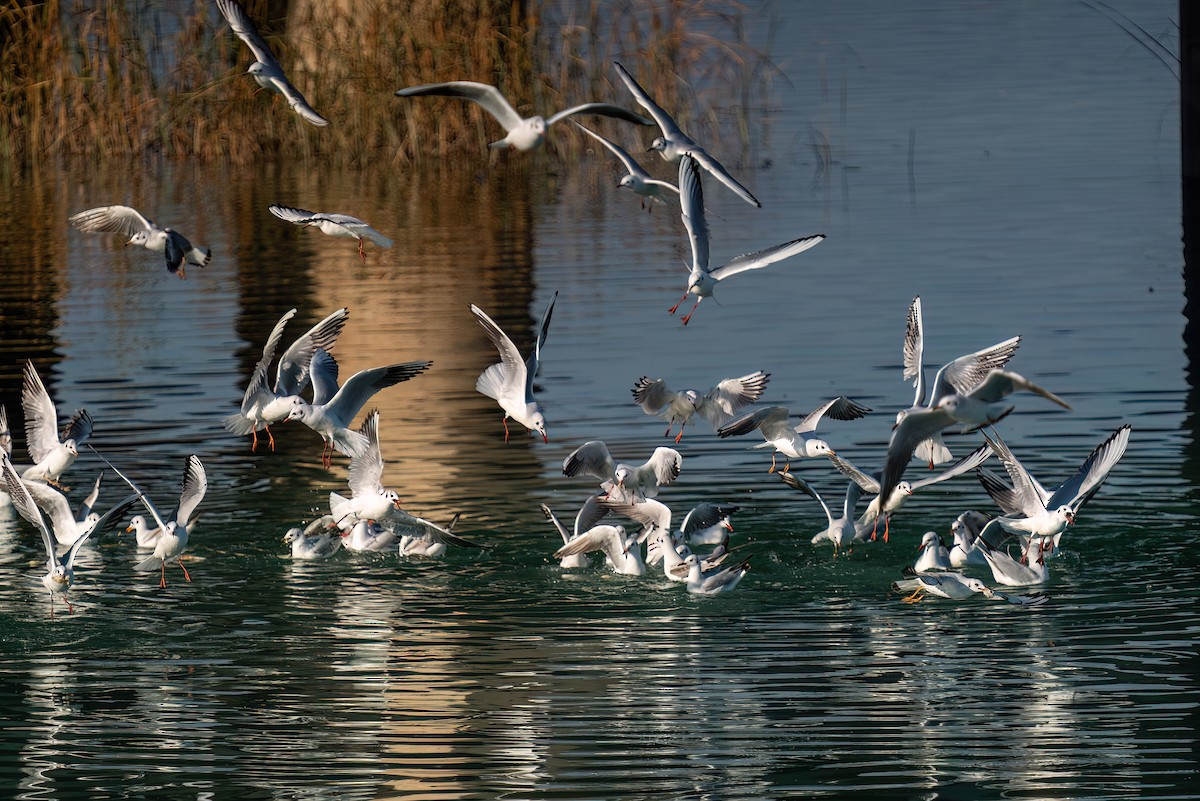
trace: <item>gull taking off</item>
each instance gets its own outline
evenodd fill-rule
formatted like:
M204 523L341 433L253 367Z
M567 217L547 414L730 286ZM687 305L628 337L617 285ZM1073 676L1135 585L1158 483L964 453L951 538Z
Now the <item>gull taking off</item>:
M522 360L516 346L491 317L474 305L469 306L478 322L499 352L501 361L488 367L477 379L476 388L480 393L497 401L505 413L502 422L505 433L505 442L510 441L507 420L510 416L530 431L542 434L544 442L548 442L544 415L533 395L533 381L540 367L540 354L546 338L557 295L557 291L546 309L539 327L532 352L527 360Z
M186 279L185 264L194 264L204 268L211 259L211 250L193 246L185 236L172 228L160 228L135 209L122 205L111 205L86 210L69 217L69 223L82 232L117 232L129 237L126 245L140 245L149 250L164 254L167 270L181 279Z
M22 405L24 410L27 447L34 464L23 471L22 478L32 481L40 481L64 489L57 481L78 457L78 450L92 434L93 422L86 409L78 410L68 424L64 437L60 442L58 418L54 404L31 361L27 361L24 371L22 391Z
M358 253L365 265L366 259L363 244L364 240L369 240L381 248L391 248L393 240L385 236L361 219L346 214L315 212L275 204L268 207L270 211L276 217L304 228L315 227L323 233L330 236L352 238L358 241Z
M678 422L681 428L675 438L676 444L681 440L685 427L695 415L707 420L716 430L733 417L734 413L758 400L764 392L771 374L758 371L738 378L724 379L702 396L696 389L687 389L677 392L669 388L663 379L654 379L644 376L639 379L632 390L634 401L640 405L646 414L656 415L668 421L669 425L664 436L669 436L671 428Z
M834 420L853 420L861 418L872 410L841 395L829 401L804 417L799 424L793 427L790 422L789 410L782 406L769 406L743 416L720 427L716 433L722 438L746 434L756 429L760 431L766 441L754 448L773 448L771 469L767 473L776 472L776 453L783 453L788 460L783 472L789 471L791 459L820 457L836 453L825 441L817 436L816 429L823 417L827 415Z
M618 501L634 503L644 499L656 497L660 486L672 483L679 476L683 457L675 450L663 447L656 448L648 461L640 466L614 462L605 443L599 440L586 442L566 457L563 463L563 474L572 478L581 473L601 479L601 486L609 497Z
M491 148L507 148L511 150L530 151L540 146L544 140L549 126L567 117L577 114L600 114L643 125L654 125L653 121L615 105L604 103L588 103L572 107L545 118L539 115L523 118L495 86L467 81L454 81L403 88L396 91L395 95L401 97L426 96L442 96L462 98L478 104L496 119L506 130L506 136L490 144Z

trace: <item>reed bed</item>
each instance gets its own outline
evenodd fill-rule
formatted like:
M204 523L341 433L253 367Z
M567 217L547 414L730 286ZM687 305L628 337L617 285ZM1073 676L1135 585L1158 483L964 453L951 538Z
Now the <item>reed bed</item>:
M341 164L422 162L460 150L479 151L502 134L500 127L475 105L449 98L395 98L393 92L404 85L451 80L474 80L498 85L520 111L549 113L567 105L601 99L637 107L611 66L618 59L692 134L745 146L755 137L752 111L766 106L776 72L766 56L746 43L741 6L717 0L634 0L582 3L569 0L414 0L410 3L292 0L283 19L271 18L266 0L246 0L245 7L293 82L332 125L315 129L290 111L281 97L262 91L244 71L253 59L210 2L186 3L177 11L148 0L0 0L0 162L6 171L57 159L126 159L149 155L247 163L263 159L320 157ZM552 136L552 158L575 158L586 144L571 130ZM619 128L593 119L595 126L611 134Z

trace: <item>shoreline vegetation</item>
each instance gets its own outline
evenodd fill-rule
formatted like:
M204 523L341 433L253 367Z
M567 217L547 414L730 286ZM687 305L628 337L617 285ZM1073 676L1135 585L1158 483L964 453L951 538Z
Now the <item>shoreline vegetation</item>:
M291 112L280 97L261 91L245 71L253 59L210 1L164 4L150 0L0 0L0 165L10 174L44 162L161 157L242 164L279 158L321 158L339 166L420 164L459 151L484 152L503 130L475 104L447 98L398 99L393 93L404 86L450 80L474 80L497 85L522 113L551 113L570 104L604 99L640 111L615 74L612 62L620 59L656 99L694 136L746 154L770 108L771 82L781 74L768 57L746 42L742 5L714 0L627 0L620 2L553 0L413 0L407 4L350 0L246 0L245 6L294 83L331 125L316 129ZM591 145L570 126L557 126L548 149L554 159L569 160ZM592 117L580 120L619 141L630 141L620 122Z

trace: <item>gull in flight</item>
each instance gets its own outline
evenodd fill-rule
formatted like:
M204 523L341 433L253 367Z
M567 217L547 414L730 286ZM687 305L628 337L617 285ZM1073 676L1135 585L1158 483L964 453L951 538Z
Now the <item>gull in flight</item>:
M940 398L955 392L968 392L982 381L992 369L1003 368L1015 353L1021 341L1019 335L985 349L958 358L942 366L935 375L932 394L926 384L923 361L923 328L921 298L917 295L909 306L903 348L904 379L913 381L915 392L912 408L897 413L896 425L900 424L908 413L925 409L930 398ZM914 452L915 458L928 462L930 468L950 460L952 456L942 439L942 432L938 432L918 444Z
M654 125L653 121L616 105L605 103L588 103L572 107L554 114L548 118L537 115L523 118L495 86L467 81L454 81L403 88L396 91L395 95L401 97L428 96L441 96L462 98L476 103L495 118L506 130L506 136L490 144L490 148L506 148L523 152L533 150L540 146L544 140L549 126L572 115L581 114L598 114L616 118L642 125Z
M92 510L99 495L100 485L103 473L97 479L90 494L85 499L77 513L72 512L69 502L62 492L44 483L33 481L26 481L27 490L37 505L49 519L59 554L65 552L78 542L87 537L94 531L101 516Z
M670 484L679 476L683 457L675 450L664 447L656 448L648 461L639 466L614 462L604 441L594 440L585 443L563 459L563 474L572 478L581 473L601 479L601 486L608 497L621 502L635 502L656 497L660 486Z
M597 133L578 123L573 123L582 131L603 145L621 161L627 172L619 181L618 186L629 189L642 197L641 205L643 209L652 210L655 201L666 203L673 197L678 198L680 189L671 183L654 178L631 157L623 148Z
M360 432L366 440L366 446L362 452L351 457L348 473L348 484L352 494L349 498L332 491L329 497L330 512L342 530L349 530L359 519L384 522L391 512L400 509L401 503L398 494L393 490L384 488L381 482L384 466L379 439L379 410L372 410L363 422Z
M969 578L960 573L952 572L941 572L926 574L918 574L907 568L905 574L908 578L896 581L892 586L893 592L907 596L902 599L905 603L917 603L928 595L955 600L963 600L979 594L989 599L1003 601L1018 605L1039 605L1047 601L1049 596L1039 593L1027 595L1015 595L992 590L977 578Z
M305 228L315 227L323 233L330 236L353 238L358 241L358 253L364 264L367 262L363 246L364 240L369 240L381 248L390 248L394 241L383 235L361 219L346 214L314 212L275 204L268 207L270 212L278 218Z
M819 493L805 481L789 472L779 472L780 477L788 486L806 493L820 504L827 517L827 527L812 537L811 542L815 545L824 540L833 542L835 558L843 552L851 554L856 531L854 515L856 505L861 495L861 489L854 481L849 482L845 495L841 515L835 518L832 510Z
M211 258L211 250L194 246L184 235L171 228L160 228L137 210L123 205L111 205L84 210L70 217L69 222L81 232L116 232L129 237L127 245L140 245L149 250L164 254L167 270L182 280L186 279L186 265L191 263L205 268Z
M816 430L821 419L827 415L832 419L845 421L860 419L872 410L841 395L829 401L804 417L798 425L792 427L788 408L781 406L769 406L743 416L721 426L716 433L722 438L746 434L757 429L762 433L765 443L753 447L758 448L773 448L770 474L776 471L776 453L783 453L788 460L782 472L790 470L790 459L813 458L835 454L826 441L818 437Z
M322 348L316 348L310 364L309 374L314 393L311 404L296 395L292 399L292 409L284 420L301 422L322 436L323 441L322 464L327 470L331 463L333 449L353 457L363 454L368 444L365 435L349 428L354 418L370 398L383 389L408 380L422 373L433 364L428 361L402 363L361 370L338 388L338 366L331 355Z
M741 377L725 379L702 395L696 389L687 389L677 392L669 388L663 379L651 379L646 376L639 378L632 390L634 401L640 405L646 414L658 416L668 421L669 425L664 436L669 436L672 428L678 421L680 428L674 442L679 443L683 435L684 428L695 415L706 420L716 429L728 422L736 412L758 400L764 392L771 374L758 371Z
M547 307L538 330L533 349L527 360L522 360L518 350L512 341L490 316L473 304L469 307L500 355L501 361L488 367L476 380L476 391L497 401L505 413L502 419L506 443L510 440L507 419L511 417L532 432L542 434L544 442L548 442L544 415L533 394L533 381L540 368L542 348L545 342L557 294L556 292Z
M121 478L132 488L161 531L151 556L135 565L135 570L142 572L151 572L155 566L160 568L160 588L166 588L165 567L172 559L180 566L187 581L191 581L190 576L182 561L182 555L188 543L188 524L193 520L195 511L207 492L207 479L205 470L199 458L192 453L187 459L178 502L165 519L143 491L104 457L99 456ZM92 452L100 455L93 447Z
M694 159L707 171L749 204L761 208L761 203L714 158L683 132L676 123L643 89L621 64L614 62L617 72L642 108L648 112L660 128L661 135L653 141L650 150L657 151L669 162L677 162L686 154Z
M261 87L278 93L284 97L290 109L315 126L328 126L329 122L314 110L299 91L290 83L281 66L240 5L236 0L216 0L217 7L233 31L250 49L256 60L247 71Z
M564 545L554 553L554 558L562 560L567 557L597 551L603 552L612 568L618 574L638 576L645 576L646 568L636 536L628 535L623 526L602 524L593 527Z
M95 523L77 538L62 557L58 556L59 544L51 527L69 521L73 530L74 524L68 507L66 520L59 520L60 515L53 516L49 526L44 518L38 504L30 492L30 487L54 491L44 486L25 483L17 474L6 454L0 460L1 481L19 514L39 530L46 550L48 571L42 578L43 586L49 591L51 599L51 616L53 617L54 595L61 595L68 606L68 614L74 610L66 594L73 581L73 566L77 553L92 533L102 532L114 520L121 516L137 500L138 495L134 494L112 507L102 516L98 515Z
M690 241L692 257L687 289L680 300L668 312L674 314L691 293L698 299L692 309L680 319L686 325L703 299L713 295L718 282L739 273L762 268L812 248L826 238L823 234L812 235L739 256L714 269L710 269L709 236L705 217L703 193L697 162L687 153L679 160L679 185L681 196L681 217Z
M329 315L292 343L279 359L273 385L268 383L269 368L282 337L285 326L296 315L297 310L293 308L283 315L272 331L263 349L262 357L255 367L243 398L239 412L226 417L223 422L226 430L238 435L252 434L252 451L256 450L259 430L266 430L272 451L276 444L268 426L285 418L291 411L294 400L309 382L309 367L316 348L331 351L348 319L348 309L342 308Z
M992 424L1005 417L1014 410L1014 406L1004 402L1005 398L1019 390L1029 391L1070 410L1070 406L1057 396L1016 373L993 368L980 383L964 394L951 389L946 394L934 397L931 407L911 411L894 427L881 480L881 494L888 497L901 479L918 445L935 434L956 423L961 424L964 434Z
M283 540L290 545L292 558L299 560L320 560L332 557L341 547L343 538L332 516L324 515L311 522L303 528L293 527L285 533Z
M31 481L40 481L67 490L58 481L66 470L74 463L78 456L78 450L92 434L93 422L86 409L78 410L68 424L64 437L60 442L58 418L54 404L31 361L27 361L24 371L22 393L22 403L24 410L27 447L34 464L22 471L22 478Z
M828 456L834 467L856 483L865 492L874 493L875 497L858 521L859 530L863 532L868 525L872 530L871 539L874 539L879 516L883 515L885 521L884 542L888 541L891 515L917 490L955 477L978 467L992 455L992 448L985 444L936 475L912 482L899 481L885 498L880 492L881 487L878 474L868 474L835 454Z
M11 459L13 447L13 436L8 422L6 408L0 403L0 452L3 456ZM3 482L0 480L0 510L7 510L11 505L11 501L6 493L3 489Z

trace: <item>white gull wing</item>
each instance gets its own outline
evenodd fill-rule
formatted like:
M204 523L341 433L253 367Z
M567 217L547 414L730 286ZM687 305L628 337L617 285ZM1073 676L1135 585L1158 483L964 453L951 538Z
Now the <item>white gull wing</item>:
M694 160L688 156L680 158L679 169L679 184L681 211L681 218L689 238L692 255L691 272L709 273L710 262L709 235L705 214L702 184L697 166Z
M54 534L56 542L60 539L68 543L73 543L76 538L75 531L78 525L67 498L62 492L46 484L39 482L31 481L26 483L26 489L36 504L45 514L48 518L48 522Z
M343 229L350 235L356 238L366 238L382 248L390 248L394 241L375 229L362 219L349 215L338 213L315 212L274 204L268 207L270 212L281 219L299 225L315 224L324 222L333 224Z
M382 482L384 466L379 440L379 410L372 410L363 422L360 431L367 443L366 448L359 454L352 456L348 470L348 485L353 496L382 495L385 491Z
M880 493L888 497L902 477L918 445L956 422L948 412L939 408L912 410L897 424L893 430L880 483L881 487Z
M612 478L616 466L604 441L595 440L586 442L566 457L563 463L563 474L569 477L574 477L581 473L598 478L603 481Z
M682 462L682 457L676 450L665 447L656 447L648 461L636 469L640 483L644 486L663 485L669 485L679 476Z
M974 469L978 467L993 455L993 447L990 442L979 447L974 451L960 459L952 465L936 475L918 480L910 483L910 489L914 492L921 488L945 481Z
M667 112L657 105L620 63L614 62L618 74L634 96L637 103L649 113L665 137L680 142L691 142Z
M783 482L793 488L805 493L818 502L826 514L828 523L830 526L834 523L835 518L829 506L818 492L807 482L803 479L793 474L789 471L783 471L778 474Z
M500 362L491 366L480 375L476 383L477 391L499 402L503 399L522 404L533 401L529 391L529 371L516 346L504 331L483 311L472 303L470 309L490 340L497 349L501 358Z
M239 38L249 47L257 61L266 65L275 67L281 70L281 66L240 5L234 0L216 0L218 9L235 34Z
M835 420L846 421L860 419L873 410L842 395L827 402L804 417L794 429L797 433L809 433L815 431L821 419L825 416Z
M396 91L395 95L403 97L422 96L442 96L462 98L478 104L498 121L509 132L521 125L523 118L495 86L469 81L454 81L409 87Z
M346 428L370 398L383 389L408 380L422 373L433 364L428 361L417 361L365 369L351 376L325 405L325 413L331 419L337 421L342 428Z
M738 256L721 266L711 271L712 278L719 281L742 272L762 268L807 250L822 242L826 237L822 233L797 239L778 245Z
M187 459L178 502L168 517L168 522L172 521L185 528L192 519L196 509L206 493L207 489L207 480L206 473L200 460L195 454L190 454Z
M1093 495L1125 453L1128 445L1131 426L1127 424L1120 427L1092 452L1074 476L1055 489L1047 504L1047 508L1053 509L1063 505L1069 505L1076 511Z
M847 477L864 492L875 494L879 494L880 484L877 474L873 475L865 472L846 459L836 454L831 454L827 457L837 470Z
M671 183L653 178L628 152L610 140L574 121L575 126L603 145L619 159L629 174L638 177L642 183L654 185L678 194L680 189Z
M623 526L597 525L577 536L556 551L554 555L555 559L596 551L601 551L616 564L620 564L623 560L625 537L625 532Z
M640 405L646 414L655 415L669 406L678 398L679 394L667 386L664 379L651 379L647 376L642 376L635 384L632 390L634 401Z
M81 504L75 515L76 522L83 522L92 511L98 499L104 474L102 470L97 476L92 489Z
M542 503L540 508L548 521L558 530L565 546L572 538L572 533L562 524L554 513L546 504Z
M744 376L722 380L703 397L695 412L709 422L715 429L729 421L736 412L758 400L766 389L771 374L759 371Z
M40 462L60 444L56 409L46 389L34 367L32 361L26 361L22 392L22 404L25 416L25 427L28 451L34 462Z
M904 380L912 380L915 390L913 407L923 405L925 401L925 386L923 364L923 329L921 297L916 295L910 305L907 314L905 336L902 349L904 370L903 374Z
M308 378L312 385L313 391L312 405L317 406L326 404L336 395L340 387L338 383L339 371L339 366L331 354L323 348L315 348L310 360L308 372Z
M747 434L758 428L767 441L793 437L795 432L790 423L788 408L781 406L768 406L742 416L720 427L717 432L719 437L723 438Z
M57 543L39 508L7 456L1 456L0 461L0 470L3 474L4 486L20 516L36 527L40 532L47 555L47 565L52 572L59 563L56 554Z
M153 222L132 207L121 205L110 205L86 210L71 216L68 221L81 232L115 232L130 237L138 233L148 234L158 229Z
M575 114L597 114L614 118L641 125L654 125L653 121L617 105L599 102L590 102L565 109L554 114L546 119L547 127Z
M934 405L944 396L955 393L969 393L981 384L993 370L1002 368L1013 357L1021 342L1021 336L1016 336L970 354L962 356L942 366L935 375L928 401L929 405ZM921 402L926 402L923 394Z
M666 505L652 498L647 498L637 503L629 503L614 498L600 501L601 504L617 514L627 517L642 525L643 529L638 538L639 543L643 542L657 530L670 536L672 512Z
M238 434L248 434L257 423L246 417L276 397L268 382L269 369L287 323L296 315L297 309L293 308L284 314L273 328L263 349L261 358L255 366L241 404L240 413L226 418L225 425L226 429Z
M348 320L349 312L344 306L327 316L294 341L280 357L277 369L274 390L277 395L286 396L298 394L308 382L308 369L317 347L327 352L332 351L340 334Z
M996 402L1019 390L1023 390L1036 394L1070 410L1070 405L1056 395L1026 379L1017 373L1000 369L992 369L984 380L967 394L973 398L988 403Z
M1016 505L1019 515L1032 516L1047 510L1050 495L1019 461L1004 442L993 429L991 436L984 434L985 439L1007 471L1012 482L1011 495L1006 496ZM985 481L985 490L989 484Z

